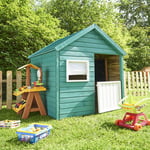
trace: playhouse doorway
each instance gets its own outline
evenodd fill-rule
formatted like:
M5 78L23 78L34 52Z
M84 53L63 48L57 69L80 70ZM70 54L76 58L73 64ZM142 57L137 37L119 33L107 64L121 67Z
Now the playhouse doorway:
M96 113L100 113L109 111L117 109L119 109L118 104L119 100L120 102L121 94L121 90L120 85L121 87L120 78L120 67L119 56L115 55L111 55L95 54L95 105L96 103L95 107Z
M119 56L117 55L109 55L99 54L95 54L95 83L99 81L117 81L119 80L120 82L120 65Z
M95 57L95 82L102 81L107 81L108 79L107 73L108 75L107 68L107 58L103 56L105 55L100 55L96 54Z

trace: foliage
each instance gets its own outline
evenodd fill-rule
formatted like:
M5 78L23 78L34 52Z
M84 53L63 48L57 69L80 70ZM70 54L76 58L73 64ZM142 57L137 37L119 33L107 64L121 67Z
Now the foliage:
M130 39L130 37L129 33L126 28L123 24L123 20L121 20L119 14L116 12L114 3L108 2L105 0L98 1L96 0L64 0L51 0L51 1L45 4L43 4L43 7L45 7L47 12L51 14L55 17L60 20L60 23L61 27L71 33L77 32L78 31L94 23L101 27L108 35L122 47L127 51L128 49L127 44Z
M23 142L18 141L16 131L18 128L11 129L1 128L1 132L0 141L1 150L40 150L99 150L109 150L107 149L116 150L133 150L150 149L149 142L150 138L149 134L150 126L145 126L139 131L135 131L128 129L116 126L114 120L123 119L124 111L122 110L116 110L118 111L109 112L105 113L81 117L75 117L63 119L58 121L53 119L48 116L42 116L38 113L31 113L29 119L21 119L21 127L25 127L32 123L38 123L51 124L53 128L51 134L47 137L34 144L30 144ZM0 120L11 119L20 119L20 116L11 110L6 109L2 109L0 112ZM149 119L150 117L150 110L146 114Z
M128 58L126 59L127 67L134 71L136 70L136 71L140 70L144 67L146 66L150 66L150 33L149 35L150 31L150 28L141 27L135 26L136 27L132 27L131 31L130 29L131 34L134 38L130 43L131 48L132 46L132 50L129 54Z
M27 63L27 56L28 56L39 49L53 41L66 35L67 35L67 32L63 30L59 27L59 21L55 18L54 18L49 14L47 14L41 9L36 10L31 4L29 0L23 1L25 0L19 0L21 1L15 0L8 0L6 1L1 1L0 4L0 37L0 45L1 53L0 58L1 70L14 69Z
M131 1L125 0L120 0L119 8L126 25L127 26L132 37L132 39L128 44L130 48L129 54L126 58L126 64L128 68L133 71L140 70L144 67L149 66L150 66L150 1L148 0L129 0Z
M129 0L131 1L125 0L120 0L120 11L122 14L122 16L125 20L127 26L130 27L137 25L144 27L145 26L149 26L150 24L150 1L148 0Z
M126 64L129 70L140 70L142 67L150 65L149 56L149 40L150 30L149 26L150 20L150 4L149 0L118 0L114 1L102 0L38 0L1 0L0 3L0 47L1 51L0 60L0 70L7 70L9 69L14 70L20 66L25 65L28 61L27 56L54 41L63 37L67 35L78 31L94 23L101 27L105 32L129 54L126 58Z

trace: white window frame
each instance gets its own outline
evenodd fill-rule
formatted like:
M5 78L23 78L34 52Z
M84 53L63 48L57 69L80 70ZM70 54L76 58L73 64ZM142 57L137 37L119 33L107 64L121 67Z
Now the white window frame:
M87 60L66 60L66 82L85 82L89 81L89 61ZM85 63L86 65L86 69L85 67L86 71L85 69L86 75L86 79L84 80L70 80L69 77L70 73L68 72L70 72L69 67L69 63Z

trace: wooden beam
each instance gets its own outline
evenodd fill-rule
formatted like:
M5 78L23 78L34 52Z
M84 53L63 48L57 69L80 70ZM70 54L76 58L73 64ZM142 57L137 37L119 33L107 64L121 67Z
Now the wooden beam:
M30 67L26 67L26 86L30 86Z
M105 76L107 82L108 80L108 67L107 58L105 58Z
M16 71L16 87L17 89L21 87L22 85L22 75L21 71ZM21 99L21 96L17 96L17 101L18 103Z
M12 105L11 107L12 103L12 71L7 71L7 93L6 100L7 108L10 109L11 109Z

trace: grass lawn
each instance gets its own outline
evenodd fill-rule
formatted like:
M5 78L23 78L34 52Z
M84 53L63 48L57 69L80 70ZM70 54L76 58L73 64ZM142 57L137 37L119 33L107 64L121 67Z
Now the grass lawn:
M50 124L54 127L50 135L47 137L34 144L27 143L18 141L16 131L19 128L11 129L0 128L0 149L3 150L146 150L150 149L150 126L145 126L139 131L135 131L128 129L119 127L114 124L115 120L122 119L124 113L122 110L118 110L101 114L97 114L88 116L80 117L75 117L63 119L58 121L53 119L48 116L40 116L39 112L31 113L29 118L24 120L12 110L2 109L0 112L0 120L10 119L8 120L15 119L13 120L20 119L21 121L21 127L25 127L32 123L43 123ZM146 114L150 119L150 106L149 109L146 109Z

